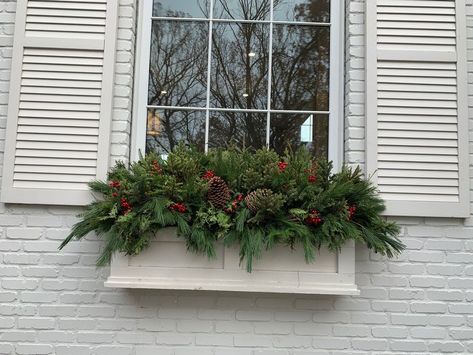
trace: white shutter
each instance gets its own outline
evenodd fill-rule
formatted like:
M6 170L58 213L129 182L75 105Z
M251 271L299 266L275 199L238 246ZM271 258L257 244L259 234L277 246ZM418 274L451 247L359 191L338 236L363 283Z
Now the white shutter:
M386 201L387 215L414 216L469 217L467 78L466 55L466 16L464 0L368 0L366 12L367 31L366 70L366 98L367 128L366 132L367 172L377 184L380 194Z
M86 184L91 180L105 177L108 166L113 92L113 74L117 25L117 0L18 0L15 31L2 188L2 203L29 203L75 205L84 205L92 200Z

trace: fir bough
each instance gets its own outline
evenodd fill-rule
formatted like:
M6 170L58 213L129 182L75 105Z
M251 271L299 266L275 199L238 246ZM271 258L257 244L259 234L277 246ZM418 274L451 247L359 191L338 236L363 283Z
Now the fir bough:
M92 191L99 197L97 201L89 205L62 244L60 250L72 240L80 240L93 231L106 242L97 263L102 266L110 263L113 254L117 252L135 256L148 247L156 232L165 227L176 227L178 235L186 240L187 249L214 259L216 255L215 243L223 242L226 246L239 245L241 261L251 273L254 260L260 258L264 251L281 244L287 245L289 249L302 248L307 263L314 262L317 249L324 247L337 253L347 240L362 241L369 249L392 258L405 248L398 238L399 227L381 216L385 206L371 182L364 179L359 168L343 167L339 173L332 173L332 163L325 161L314 161L305 149L287 153L283 158L271 150L263 149L254 153L235 149L213 150L206 154L180 146L164 160L152 153L129 165L120 162L109 172L107 181L93 181L89 184ZM214 187L216 180L222 186L218 189Z

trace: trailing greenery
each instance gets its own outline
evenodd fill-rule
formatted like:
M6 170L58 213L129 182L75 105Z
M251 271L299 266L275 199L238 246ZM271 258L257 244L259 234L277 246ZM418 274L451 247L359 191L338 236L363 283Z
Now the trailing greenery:
M89 205L60 247L61 249L73 239L80 239L93 232L106 241L97 265L108 265L114 252L136 255L149 246L154 234L161 228L175 226L180 237L185 238L188 250L212 258L216 255L215 244L220 241L229 246L239 244L241 262L245 263L247 271L251 272L254 259L261 257L263 251L282 243L293 249L302 248L307 262L314 262L317 250L324 246L337 253L347 240L361 241L377 253L391 257L403 250L404 246L398 239L399 227L380 216L384 209L383 201L377 196L376 188L368 181L363 179L361 170L344 167L337 173L332 173L332 163L325 161L314 161L305 148L281 157L273 151L264 149L252 152L235 149L213 150L206 154L180 146L164 160L159 156L151 154L128 166L120 162L108 173L108 181L92 181L89 188L101 196L99 200Z

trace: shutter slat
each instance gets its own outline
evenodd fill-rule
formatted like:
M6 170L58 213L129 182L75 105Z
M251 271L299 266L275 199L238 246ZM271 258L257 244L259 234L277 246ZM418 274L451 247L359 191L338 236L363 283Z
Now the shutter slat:
M458 171L459 165L451 163L443 163L415 162L398 162L400 161L391 162L379 161L378 164L380 169L384 169L389 170L389 169L400 170L427 170L450 171L454 171L452 172Z
M79 96L80 92L77 92L76 95L67 95L69 96L61 95L52 95L30 94L22 94L19 99L23 102L42 102L63 103L72 103L76 104L77 103L88 104L86 103L100 105L100 97L94 96Z
M449 155L454 156L458 156L458 148L442 147L415 147L403 145L401 146L395 146L383 145L379 147L378 152L381 153L396 154L394 153L403 154L411 154L414 152L419 155L426 155L435 154L447 156Z
M20 165L18 164L15 168L15 173L21 173L44 174L64 174L66 173L72 175L87 175L94 176L96 173L96 167L85 167L81 165L75 166L68 166L34 165Z
M19 133L44 134L61 135L59 136L68 135L81 136L86 136L97 137L98 133L98 128L92 128L74 127L69 125L65 126L63 122L63 126L39 126L27 125L19 124L18 129Z
M458 163L458 157L450 155L418 154L416 150L412 150L403 154L397 154L381 153L377 156L379 161L388 162L437 162L441 161L443 163Z
M378 181L379 185L387 185L394 186L401 185L420 186L451 187L458 187L458 179L440 179L432 178L434 179L424 178L413 178L397 177L384 178L380 177Z
M86 151L70 150L69 151L45 149L31 149L26 148L22 149L17 149L17 158L20 164L25 164L23 158L33 158L28 160L31 166L36 160L40 166L45 159L56 159L63 158L73 162L77 160L92 161L96 161L97 156L95 150L90 151Z
M432 123L433 124L416 123L394 122L389 121L385 122L380 121L379 126L380 130L404 130L411 131L434 132L438 131L447 132L457 132L458 129L456 124L444 124L442 121L442 124L438 124Z
M14 173L14 177L15 181L38 181L59 182L63 182L82 183L86 184L94 178L94 174L88 175L72 175L64 173L65 174L29 173Z
M14 184L14 189L27 190L35 190L43 191L41 190L54 191L69 191L69 193L72 191L77 191L79 194L79 196L83 194L83 182L76 183L72 182L50 181L28 181L16 180ZM62 203L63 205L67 204L69 205L78 204L73 201L69 201L68 203ZM54 204L60 205L62 200L58 199Z
M424 147L433 147L431 146L440 147L458 147L458 143L457 140L440 140L433 142L433 139L426 139L404 138L386 138L378 137L379 147L384 146L410 146L415 147L419 146Z
M423 178L436 179L440 180L442 179L457 180L458 174L454 171L449 171L427 170L416 170L412 169L406 170L400 170L392 169L390 170L385 170L381 171L378 175L379 179L384 178L391 177L395 177L403 179L408 178L415 178L419 179Z
M77 120L69 119L65 120L57 119L31 118L25 117L20 117L18 121L18 126L30 126L41 127L39 126L50 127L78 127L95 128L99 128L99 121L83 120Z
M17 157L17 167L22 166L22 169L28 169L32 166L43 167L77 167L81 169L85 167L90 168L96 168L96 160L78 159L71 159L69 155L67 158L42 158L32 157L26 156L28 157ZM26 170L27 173L30 170Z
M413 194L420 195L418 194L438 195L438 200L441 201L443 195L447 195L451 196L457 194L459 192L457 187L439 186L417 185L419 186L413 185L408 185L406 186L397 184L399 185L380 185L384 188L382 193L398 193Z

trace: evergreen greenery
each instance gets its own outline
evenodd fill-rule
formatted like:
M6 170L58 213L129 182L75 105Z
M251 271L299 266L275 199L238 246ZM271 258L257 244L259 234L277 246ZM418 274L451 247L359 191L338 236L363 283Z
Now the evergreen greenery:
M136 255L149 246L155 232L164 227L175 226L180 237L185 238L189 251L215 258L215 243L220 241L229 246L239 244L241 262L245 263L247 271L251 273L253 260L259 258L263 251L282 243L292 248L303 248L306 262L314 262L317 249L323 246L337 253L347 240L361 241L377 253L391 257L403 250L404 246L398 239L399 227L380 216L385 207L373 185L362 177L361 169L345 167L338 173L332 173L332 163L325 161L314 161L305 148L281 157L273 151L264 149L252 152L233 149L213 150L206 154L180 146L164 160L152 153L129 166L119 162L109 173L107 181L94 181L90 183L91 190L100 194L101 198L87 207L81 218L61 245L61 249L73 239L79 240L92 231L106 241L97 265L108 265L114 252ZM216 180L220 186L214 189Z

